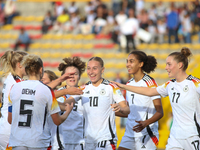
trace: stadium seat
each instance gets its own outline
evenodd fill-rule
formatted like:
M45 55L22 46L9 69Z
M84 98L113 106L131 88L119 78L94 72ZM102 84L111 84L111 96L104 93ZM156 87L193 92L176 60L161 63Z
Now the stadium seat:
M82 47L84 50L88 50L92 49L94 45L89 43L87 44L82 45Z
M74 45L70 44L62 44L62 48L65 49L72 49L72 46Z
M6 49L10 47L10 44L8 43L0 43L0 48L2 49Z
M82 53L74 53L73 52L72 57L78 56L76 57L82 57Z
M42 39L46 40L51 39L52 39L54 35L52 34L44 34L42 37Z
M170 47L168 43L163 43L165 44L160 44L158 48L158 50L169 50Z
M52 62L51 64L50 62L50 67L55 68L57 68L59 66L60 62Z
M158 63L157 68L160 69L165 69L166 65L166 63L161 63L163 64Z
M182 48L180 44L170 44L169 47L170 50L177 51L181 49Z
M194 50L200 50L200 43L196 43L198 44L191 44L191 49Z
M55 43L51 44L51 49L57 49L55 50L60 49L62 48L62 44L60 43Z
M107 64L106 62L104 66L106 69L115 68L115 65L117 65L113 62L108 62Z
M44 52L46 53L41 53L41 58L50 58L51 56L52 55L48 52Z
M138 46L137 44L137 49L142 50L144 50L148 48L148 45L146 44L139 44Z
M159 74L158 78L163 79L167 79L168 78L168 74L166 73L163 73Z
M71 40L73 38L73 34L66 34L62 36L63 38L63 39L67 40Z
M41 45L40 43L34 43L30 45L30 48L33 49L40 49Z
M115 53L105 53L104 56L104 58L111 59L115 57Z
M156 78L160 77L159 76L159 73L155 72L151 72L153 73L150 73L150 76L155 79Z
M64 37L61 35L52 35L51 39L58 40L60 40Z
M96 53L92 55L95 57L102 57L100 58L105 59L104 55L105 57L105 54L103 53Z
M115 56L116 59L127 59L128 55L129 54L123 53L116 53Z
M104 73L104 78L109 78L107 79L113 78L114 80L115 76L115 73L113 72L108 72Z
M159 46L158 44L149 44L147 48L148 49L152 50L156 50L160 47Z
M121 63L117 63L115 66L116 69L121 69L126 68L126 63L124 62L119 62Z
M50 67L50 62L43 62L43 66L46 67Z
M82 53L82 57L87 59L93 57L93 53Z
M54 52L56 53L51 53L50 57L51 55L51 58L62 58L62 53L58 52Z
M50 49L52 45L51 43L44 43L46 44L41 44L41 49Z
M13 29L13 25L4 25L4 27L3 25L1 29L4 30L12 30Z
M82 43L77 43L79 44L73 44L72 47L74 49L82 49L83 45Z
M61 55L62 58L67 58L72 56L72 54L70 53L62 53L62 57Z

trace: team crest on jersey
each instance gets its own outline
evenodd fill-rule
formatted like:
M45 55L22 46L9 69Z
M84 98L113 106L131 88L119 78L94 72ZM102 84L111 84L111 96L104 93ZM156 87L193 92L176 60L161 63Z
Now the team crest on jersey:
M187 92L189 89L188 85L186 85L183 89L184 92Z
M105 95L106 93L107 92L103 89L101 89L100 93L101 95Z

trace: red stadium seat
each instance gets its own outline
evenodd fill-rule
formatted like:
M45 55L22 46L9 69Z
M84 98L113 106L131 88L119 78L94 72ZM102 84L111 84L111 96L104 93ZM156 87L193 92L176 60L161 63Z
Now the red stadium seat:
M100 48L104 48L104 45L102 44L98 44L94 45L95 50L96 49Z
M1 52L0 55L1 58L3 56L5 52Z
M12 28L15 30L19 30L24 26L20 25L17 25Z
M78 57L82 57L82 53L76 53L72 54L72 56L73 57L77 56Z
M58 67L60 63L58 62L54 62L50 64L50 67L55 68L57 68Z
M93 53L83 53L82 56L84 58L91 58L93 55Z
M50 67L51 65L51 63L49 62L43 62L43 66L46 67Z

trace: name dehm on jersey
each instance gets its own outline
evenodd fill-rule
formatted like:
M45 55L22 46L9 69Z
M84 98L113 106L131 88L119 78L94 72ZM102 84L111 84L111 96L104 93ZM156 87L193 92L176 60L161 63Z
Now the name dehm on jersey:
M31 95L35 95L36 90L28 89L22 89L22 94Z

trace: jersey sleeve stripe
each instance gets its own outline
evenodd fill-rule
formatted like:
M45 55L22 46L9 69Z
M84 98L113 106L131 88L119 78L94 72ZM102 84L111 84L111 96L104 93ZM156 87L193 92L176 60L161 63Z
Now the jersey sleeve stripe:
M49 90L51 90L52 98L52 103L51 110L53 110L58 107L59 107L58 104L57 100L56 99L55 95L52 89Z
M119 90L119 87L112 85L114 84L109 84L113 89L113 93L116 94L116 91Z
M153 78L148 75L145 75L143 78L143 79L146 83L148 87L152 88L153 87L157 87L157 84Z

